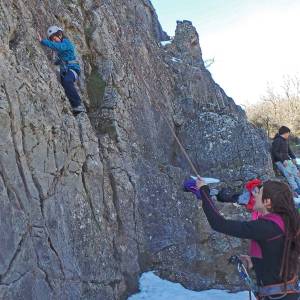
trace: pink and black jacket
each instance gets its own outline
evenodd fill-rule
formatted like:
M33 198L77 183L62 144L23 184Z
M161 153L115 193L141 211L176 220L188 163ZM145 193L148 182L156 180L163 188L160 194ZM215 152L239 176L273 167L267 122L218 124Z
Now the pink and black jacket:
M262 286L281 283L280 273L281 261L283 254L285 236L283 219L278 214L268 214L263 216L259 216L256 220L247 221L227 220L221 216L218 210L209 196L209 186L204 186L200 189L203 206L203 209L210 225L216 231L239 238L252 240L250 250L250 254L256 275L257 279L257 285Z

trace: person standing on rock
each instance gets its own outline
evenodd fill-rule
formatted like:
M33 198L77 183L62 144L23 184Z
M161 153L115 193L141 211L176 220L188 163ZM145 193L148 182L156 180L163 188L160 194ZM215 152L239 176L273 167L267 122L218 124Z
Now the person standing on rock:
M279 170L284 176L287 180L290 186L294 191L296 198L300 193L300 180L299 173L297 169L296 157L292 151L289 146L288 139L290 135L290 129L285 126L280 127L278 132L275 136L273 141L271 150L272 158L276 166Z
M76 90L74 83L79 78L80 74L80 67L78 61L76 60L75 47L69 39L64 36L63 29L57 26L50 26L47 31L48 39L42 39L38 33L38 38L41 44L57 52L57 58L55 62L56 65L60 65L60 70L61 82L63 87L72 107L72 110L75 115L79 113L84 112L85 110L81 102L80 96Z
M244 239L249 239L257 244L251 255L242 257L248 262L248 266L253 267L256 274L257 288L257 299L264 300L278 299L287 300L299 300L300 292L298 285L299 259L300 257L300 217L294 205L292 192L287 184L281 182L269 180L263 183L259 188L258 193L255 193L255 199L254 210L259 211L262 215L256 220L249 221L227 220L221 215L209 196L210 192L209 188L202 179L198 179L193 186L184 184L185 189L195 194L197 198L202 200L202 207L210 225L214 230L225 234Z

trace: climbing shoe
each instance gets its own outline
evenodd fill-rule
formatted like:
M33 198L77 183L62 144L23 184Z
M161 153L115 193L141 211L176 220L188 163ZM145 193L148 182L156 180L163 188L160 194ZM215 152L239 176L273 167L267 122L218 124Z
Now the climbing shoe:
M80 113L85 112L85 109L83 105L78 105L80 106L74 107L73 106L72 111L74 115L76 115Z

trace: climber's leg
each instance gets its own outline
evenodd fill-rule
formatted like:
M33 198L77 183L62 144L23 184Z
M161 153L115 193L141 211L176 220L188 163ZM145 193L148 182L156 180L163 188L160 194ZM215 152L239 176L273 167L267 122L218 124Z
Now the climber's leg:
M61 82L67 96L73 109L79 106L81 106L81 100L79 95L78 92L77 92L74 84L76 79L75 76L75 75L72 70L68 70L65 74L61 76Z

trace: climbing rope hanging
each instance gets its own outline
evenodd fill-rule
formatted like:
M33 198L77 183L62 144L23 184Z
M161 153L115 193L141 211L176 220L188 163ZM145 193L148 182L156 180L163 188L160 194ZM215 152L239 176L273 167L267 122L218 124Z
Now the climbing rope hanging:
M145 81L144 78L140 72L141 71L137 69L133 63L133 65L135 69L135 73L139 75L139 78L143 83L147 92L147 94L149 101L150 105L156 109L162 117L167 125L182 153L183 154L196 177L201 178L198 171L184 147L182 143L178 137L172 125L165 114L162 110L159 104L151 100L151 93L149 93L149 89L148 86ZM229 246L231 254L232 253L234 252L234 248L231 242L229 237L225 234L224 236ZM239 260L239 270L246 270L245 266L241 260ZM135 39L137 38L137 23L135 20L135 29L134 31ZM136 45L134 45L134 47L135 57L138 57L136 51ZM207 196L205 192L203 193L204 197L208 198L208 194ZM251 291L249 288L249 296L251 300ZM135 18L136 20L136 6L135 8ZM136 43L136 39L135 41L134 39L134 44Z
M198 177L200 177L199 173L198 173L196 168L189 156L181 142L177 136L175 131L167 118L160 108L159 104L155 105L153 104L150 98L149 99L149 100L152 106L154 106L159 112L167 124L174 138L181 150L186 159L195 175Z
M238 273L245 284L248 287L249 297L250 300L252 299L252 293L254 293L255 295L256 290L255 285L249 275L245 266L241 260L237 255L233 255L229 258L228 262L232 264L237 266ZM175 140L179 146L183 154L187 160L191 168L195 174L198 178L201 178L195 166L192 161L181 142L177 136L175 131L167 118L162 110L158 104L153 104L149 96L149 100L152 106L156 108L159 112L167 124ZM224 235L225 238L229 246L231 254L232 253L234 252L234 248L229 237L230 236ZM202 193L204 197L208 200L208 195L203 191Z

